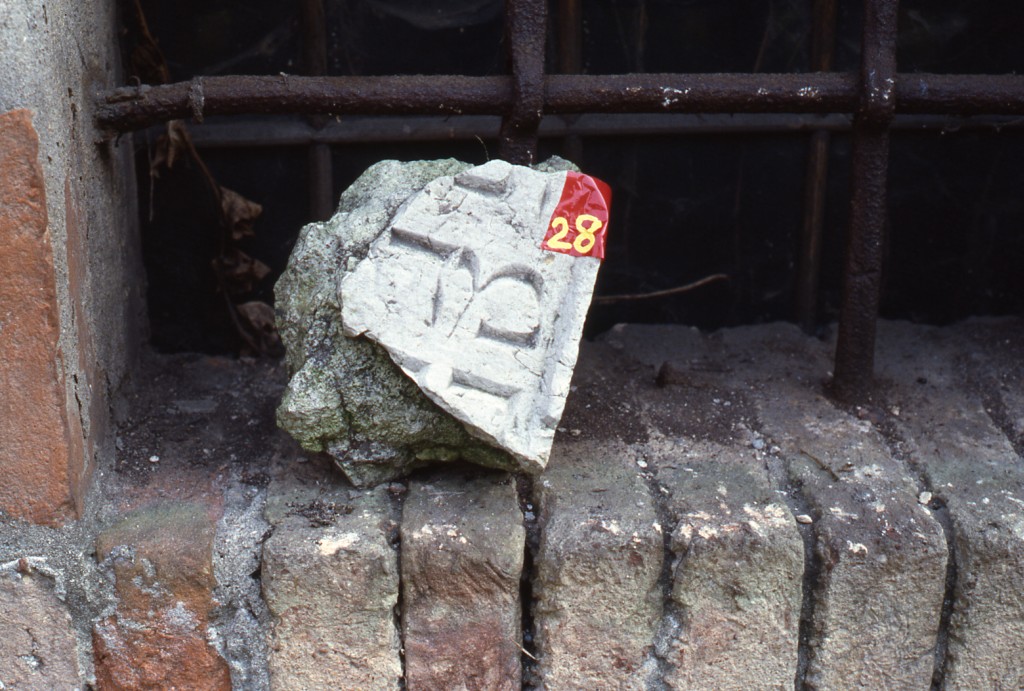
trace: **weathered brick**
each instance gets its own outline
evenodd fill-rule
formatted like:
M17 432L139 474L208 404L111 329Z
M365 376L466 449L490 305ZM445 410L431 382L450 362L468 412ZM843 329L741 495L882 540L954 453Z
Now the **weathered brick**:
M764 441L753 432L754 410L743 388L731 384L725 376L735 363L724 361L699 331L677 327L622 325L606 337L612 347L649 367L647 377L637 377L637 403L653 428L650 440L643 446L668 521L675 526L670 544L674 555L669 603L658 646L667 689L790 688L797 674L800 621L804 571L804 543L791 512L773 487L764 458Z
M160 502L137 509L97 536L96 547L101 566L111 569L118 601L116 612L95 625L93 635L97 681L102 689L230 689L229 667L209 643L209 621L213 607L212 594L215 582L211 557L219 510L206 504L179 502Z
M0 689L64 689L80 687L77 642L67 606L58 598L47 578L31 571L30 559L23 559L0 569Z
M1002 397L1008 410L1007 433L1014 434L1014 395L1024 383L1019 361L994 362L987 377L977 377L978 358L993 347L979 348L970 336L980 325L968 323L958 328L964 337L958 341L950 331L907 324L883 323L880 330L879 373L892 383L892 404L899 407L898 423L908 452L929 478L934 499L948 508L954 540L952 553L956 563L956 582L949 630L944 684L946 688L1024 689L1024 543L1024 470L1009 437L992 420L1003 380L1010 377L1012 395ZM1019 349L1022 332L1019 320L1000 337Z
M668 627L662 655L668 667L664 679L669 689L745 688L790 688L796 675L804 563L803 543L792 514L770 488L767 473L750 449L697 440L652 443L650 460L657 469L658 484L668 493L667 503L676 525L671 547L675 555L671 599L677 609L675 627Z
M804 336L792 325L778 325L768 329L733 329L715 339L715 348L734 365L729 377L736 389L746 385L767 445L776 445L792 483L800 488L812 519L817 562L809 662L804 682L811 688L868 687L927 688L931 682L936 641L945 585L947 550L942 528L929 509L918 503L919 485L905 463L893 457L887 441L870 419L860 419L836 406L825 394L820 380L831 364L828 346Z
M60 330L53 257L48 227L45 184L38 156L39 142L28 110L16 110L0 115L0 249L0 353L0 454L0 471L5 479L0 485L0 510L37 523L59 524L80 514L86 477L79 432L71 427L58 342Z
M264 545L262 567L263 594L272 617L270 665L271 685L273 689L398 689L401 676L400 645L395 614L399 590L398 554L390 545L390 502L384 487L369 491L308 487L276 482L271 486L266 519L275 525L273 534Z
M663 597L659 582L664 558L664 540L651 497L644 481L637 473L632 452L623 445L610 442L556 442L547 471L537 480L541 533L534 586L534 616L538 670L545 688L643 689L654 672L652 653L662 611Z
M411 482L403 513L401 533L401 561L403 604L403 635L406 658L406 684L409 689L517 690L521 688L521 613L519 593L525 546L525 531L513 480L505 473L452 474L450 470Z
M808 657L803 682L814 688L835 688L849 685L919 687L930 685L945 581L947 555L943 530L930 511L918 503L918 481L904 462L892 456L887 438L868 420L862 420L841 409L825 396L822 382L832 362L828 345L802 335L795 326L781 325L733 329L706 336L684 328L623 327L609 337L648 365L668 362L660 377L668 390L678 390L678 398L660 412L652 408L650 416L664 433L700 438L728 446L733 453L745 438L746 452L761 463L780 469L776 481L805 503L816 559L811 564ZM722 489L730 496L740 490L733 485L752 487L736 469L721 468ZM720 532L701 515L690 531ZM713 510L705 507L703 514L714 516ZM661 396L656 389L648 398Z

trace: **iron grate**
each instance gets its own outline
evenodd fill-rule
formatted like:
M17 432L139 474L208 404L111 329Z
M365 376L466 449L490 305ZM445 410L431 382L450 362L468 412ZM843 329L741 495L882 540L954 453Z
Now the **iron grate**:
M803 74L652 74L580 75L580 0L559 0L559 67L566 74L544 74L547 4L544 0L507 0L504 13L511 74L500 76L324 76L323 62L307 55L308 76L218 76L165 85L139 85L111 90L98 96L95 113L98 126L112 136L174 119L243 114L500 116L499 153L504 159L524 165L533 161L547 115L577 114L590 118L610 114L784 114L790 118L778 126L793 128L793 118L807 113L831 118L803 122L813 133L808 169L797 294L799 320L807 326L814 312L820 249L822 190L813 169L825 165L828 129L851 127L853 145L850 208L833 384L834 394L847 401L863 400L870 392L880 298L890 134L908 116L1007 116L1024 115L1024 75L985 75L901 74L896 71L897 0L864 0L860 73L829 73L837 0L818 0L814 5L811 61L815 72ZM329 136L318 126L294 135L324 158ZM323 32L315 8L320 0L310 0L303 24L306 34ZM693 126L692 120L676 118L659 123L666 132ZM644 127L642 122L627 119L605 122L611 128ZM254 131L251 142L274 144L273 138ZM751 119L745 127L755 131L759 124Z

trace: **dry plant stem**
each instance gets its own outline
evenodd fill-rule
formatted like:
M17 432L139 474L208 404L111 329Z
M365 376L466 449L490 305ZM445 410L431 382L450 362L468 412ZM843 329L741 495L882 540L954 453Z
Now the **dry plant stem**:
M219 246L219 257L225 256L227 247L230 243L230 227L224 218L223 205L223 194L220 186L196 149L188 133L185 123L178 120L183 133L182 139L188 154L198 168L214 200L220 218L222 229ZM231 299L227 283L222 270L214 263L213 270L218 288L222 294L227 313L237 333L253 353L261 353L262 350L239 318L236 306ZM168 137L171 137L170 130L175 124L173 120L168 126Z
M539 662L538 658L525 649L518 641L514 641L515 644L519 649L522 653L534 661Z
M170 82L170 72L165 59L155 38L151 33L139 0L134 0L134 6L137 26L141 38L140 43L133 52L132 58L133 64L135 59L144 60L153 71L138 76L153 83L164 84Z
M686 285L664 290L645 293L599 296L594 299L594 304L613 304L623 302L667 297L688 292L714 282L722 280L731 280L728 275L719 273L708 276Z

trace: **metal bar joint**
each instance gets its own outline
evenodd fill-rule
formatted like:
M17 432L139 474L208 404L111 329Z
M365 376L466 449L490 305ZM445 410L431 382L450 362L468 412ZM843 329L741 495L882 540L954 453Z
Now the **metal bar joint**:
M878 130L887 128L895 112L897 14L898 0L870 0L865 3L865 24L863 36L860 95L860 102L857 114L863 127Z
M504 116L499 137L500 157L516 164L527 165L533 162L536 156L539 125L544 112L545 96L544 72L547 4L543 0L506 0L506 32L512 66L512 101L510 111Z

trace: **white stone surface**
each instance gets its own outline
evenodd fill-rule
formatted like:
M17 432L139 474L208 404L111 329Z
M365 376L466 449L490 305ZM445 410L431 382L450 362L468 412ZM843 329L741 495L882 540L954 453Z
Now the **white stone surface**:
M543 173L497 160L455 175L438 178L402 205L389 227L373 242L367 255L340 283L343 327L347 336L363 334L382 345L394 360L435 403L464 423L473 434L505 449L525 463L542 469L546 463L556 427L562 414L600 261L591 257L575 257L539 249L564 185L565 172Z

